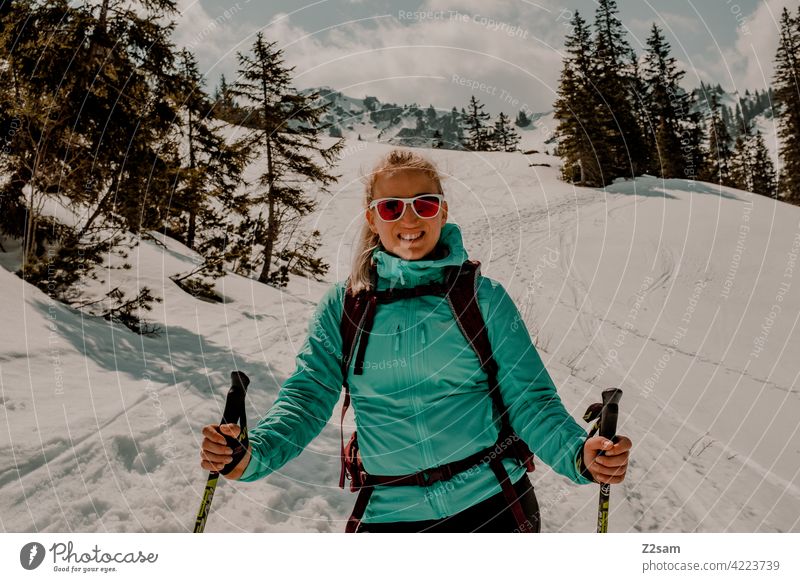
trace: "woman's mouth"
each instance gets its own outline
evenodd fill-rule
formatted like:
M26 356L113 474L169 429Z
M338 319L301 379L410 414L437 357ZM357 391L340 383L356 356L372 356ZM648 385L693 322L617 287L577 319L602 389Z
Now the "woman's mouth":
M424 231L420 231L416 233L402 233L398 235L398 238L405 243L410 244L420 240L424 235Z

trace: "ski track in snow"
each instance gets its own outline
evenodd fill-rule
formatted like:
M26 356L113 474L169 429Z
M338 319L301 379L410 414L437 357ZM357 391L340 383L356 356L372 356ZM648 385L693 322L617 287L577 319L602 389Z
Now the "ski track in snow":
M450 175L451 218L461 225L469 254L482 261L484 274L500 281L514 299L567 408L577 420L606 386L624 389L620 430L635 442L626 482L611 488L611 531L799 531L798 443L793 412L799 412L796 367L785 359L745 366L747 347L764 315L760 303L748 321L743 347L734 343L735 308L713 299L728 274L731 245L698 243L711 229L690 224L696 213L702 221L715 216L734 232L741 219L744 194L683 191L680 182L644 178L601 191L574 187L557 181L557 168L529 167L531 160L557 160L544 155L488 154L477 159L463 152L430 152ZM355 179L313 221L327 237L322 250L332 267L329 283L296 280L283 292L230 274L217 284L228 304L197 303L166 279L191 263L190 253L175 241L141 242L135 273L117 275L127 288L146 283L166 299L152 314L166 332L161 338L139 340L127 330L56 305L6 271L0 272L4 303L3 326L22 335L0 342L0 403L7 425L0 438L0 526L7 531L191 531L207 475L199 468L200 427L219 420L230 369L241 368L253 379L248 396L248 420L253 427L273 402L283 380L291 374L313 307L331 282L346 277L351 230L357 222L360 186ZM342 531L356 495L338 489L340 401L319 437L295 460L259 483L219 483L207 531ZM542 512L544 531L593 531L597 512L597 487L575 485L539 462L533 478ZM351 179L390 147L370 144L341 162L345 178ZM676 326L699 279L707 286L685 336L674 346ZM738 418L731 394L757 393L757 413L770 416ZM771 351L792 354L799 341L793 330L786 333L775 327ZM649 394L642 389L657 360L673 346L672 360ZM743 297L760 283L743 260L736 275ZM61 393L55 388L53 344L64 380ZM764 216L774 202L757 199L752 216ZM352 430L352 412L345 423L345 432ZM784 213L798 223L793 207ZM51 344L51 323L58 339Z

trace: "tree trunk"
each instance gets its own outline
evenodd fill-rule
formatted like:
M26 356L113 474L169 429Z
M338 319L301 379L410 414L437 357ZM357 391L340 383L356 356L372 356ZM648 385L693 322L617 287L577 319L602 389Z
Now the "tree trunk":
M199 202L193 199L189 201L190 205L188 230L187 237L187 245L190 249L194 249L194 244L196 232L196 223L197 213L195 204ZM193 139L193 125L192 112L190 108L188 112L189 152L189 157L190 161L189 165L191 178L193 182L193 188L197 186L194 175L195 163L195 155Z
M103 210L109 198L110 198L116 187L117 181L117 176L115 175L107 192L103 197L94 212L90 217L87 222L77 235L78 240L86 233L93 223Z
M268 281L274 245L274 241L276 237L275 200L273 189L274 178L271 146L268 139L266 148L267 156L268 186L268 190L267 195L269 204L267 222L267 239L264 243L264 251L263 253L264 261L258 281L264 283Z

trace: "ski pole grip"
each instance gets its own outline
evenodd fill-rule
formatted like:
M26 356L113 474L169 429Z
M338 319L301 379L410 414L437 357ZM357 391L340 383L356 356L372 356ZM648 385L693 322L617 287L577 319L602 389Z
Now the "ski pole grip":
M222 419L220 424L239 424L240 432L238 439L223 434L227 444L232 450L232 461L224 466L220 473L225 476L234 469L245 455L249 445L245 407L245 398L250 381L246 374L240 371L231 371L231 387L228 392Z
M608 439L612 439L616 434L619 406L619 402L623 392L617 388L612 388L602 392L603 402L603 406L600 417L599 435Z
M237 423L245 410L244 403L247 390L250 380L243 372L237 371L231 371L231 386L227 394L225 406L222 419L220 424Z

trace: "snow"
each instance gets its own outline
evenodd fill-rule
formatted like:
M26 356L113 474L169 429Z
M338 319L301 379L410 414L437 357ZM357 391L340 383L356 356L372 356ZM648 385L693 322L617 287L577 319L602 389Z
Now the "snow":
M635 443L625 483L612 487L610 531L800 532L800 445L798 440L800 320L800 208L737 190L701 183L645 177L600 189L577 188L558 180L558 160L553 156L425 150L441 167L451 220L461 224L470 255L482 261L484 274L501 281L515 300L568 409L577 420L605 387L618 386L624 390L619 431ZM146 284L163 300L147 317L164 329L160 338L141 338L123 327L62 306L4 269L0 269L0 326L0 396L6 429L0 432L0 525L4 531L191 531L207 477L199 465L200 427L219 420L231 369L243 369L251 379L247 417L254 426L275 399L281 382L290 375L313 308L330 284L347 277L354 240L362 219L362 186L359 179L392 146L349 139L339 168L341 189L319 196L319 208L308 224L324 233L321 253L332 267L326 282L295 279L282 291L230 273L217 283L225 303L213 304L191 298L168 278L193 265L193 253L175 241L156 235L161 244L143 238L128 258L134 269L104 273L105 285L135 291ZM297 459L256 484L220 481L206 531L341 532L356 496L338 488L339 406L323 431ZM540 463L532 476L542 510L544 531L583 532L595 530L597 486L577 486ZM550 116L541 116L533 130L521 130L526 148L542 150Z

